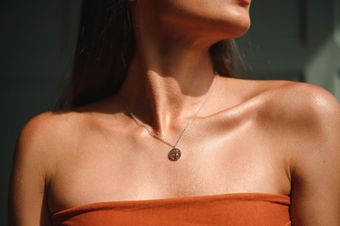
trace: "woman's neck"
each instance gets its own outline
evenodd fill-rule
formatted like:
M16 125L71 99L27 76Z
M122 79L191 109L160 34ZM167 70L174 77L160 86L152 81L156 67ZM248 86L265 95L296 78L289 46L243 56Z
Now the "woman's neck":
M201 42L189 40L189 41L174 40L164 39L155 41L154 37L149 39L146 37L138 40L137 50L134 56L128 72L127 77L119 94L124 103L133 114L145 123L152 127L156 133L163 135L180 130L189 118L193 117L197 109L206 96L215 76L209 50L209 45L205 45Z

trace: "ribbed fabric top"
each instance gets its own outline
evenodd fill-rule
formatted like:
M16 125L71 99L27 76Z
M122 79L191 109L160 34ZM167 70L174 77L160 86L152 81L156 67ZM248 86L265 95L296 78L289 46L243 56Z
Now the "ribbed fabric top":
M232 193L230 194L223 194L159 199L143 200L113 201L93 203L58 211L52 215L53 226L211 226L213 225L226 226L286 226L291 225L289 213L290 197L285 195L265 193Z

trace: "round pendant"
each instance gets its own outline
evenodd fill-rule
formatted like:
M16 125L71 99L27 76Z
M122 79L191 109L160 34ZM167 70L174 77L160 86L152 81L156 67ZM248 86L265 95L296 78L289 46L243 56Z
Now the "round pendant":
M173 161L177 161L181 156L181 152L180 149L176 148L173 148L173 150L172 148L168 154L168 156L169 160Z

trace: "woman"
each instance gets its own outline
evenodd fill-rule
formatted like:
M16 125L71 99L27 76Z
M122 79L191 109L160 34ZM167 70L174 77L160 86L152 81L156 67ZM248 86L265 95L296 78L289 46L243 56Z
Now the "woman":
M83 17L75 60L73 80L64 100L70 102L73 107L68 110L44 113L30 120L22 130L18 140L11 184L10 215L11 225L21 226L40 225L276 225L340 226L340 144L339 137L340 127L339 106L336 98L323 89L312 85L287 81L255 81L236 78L232 67L235 63L233 39L243 35L250 26L249 10L250 2L246 0L181 0L91 1L83 2Z

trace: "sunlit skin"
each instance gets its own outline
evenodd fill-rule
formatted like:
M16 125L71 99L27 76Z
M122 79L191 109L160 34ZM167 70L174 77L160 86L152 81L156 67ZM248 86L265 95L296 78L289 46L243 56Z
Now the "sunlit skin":
M250 27L249 6L236 0L138 0L131 3L137 37L137 50L123 86L118 95L96 103L61 113L46 112L35 117L26 124L18 139L11 191L16 195L11 198L11 218L15 226L50 225L49 220L50 215L60 210L103 201L157 199L176 197L248 192L290 195L292 204L290 211L293 225L320 226L340 226L340 110L336 98L326 90L309 84L286 81L257 81L223 77L214 74L208 50L211 45L220 40L241 37ZM126 113L121 103L125 104L146 126L170 143L175 143L179 134L188 120L194 120L178 144L183 156L176 162L169 161L167 155L171 147L150 136L145 129L138 126ZM194 113L206 96L215 76L216 82L210 97L196 117Z

